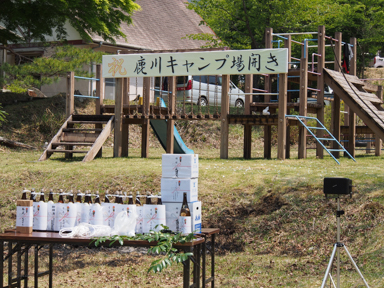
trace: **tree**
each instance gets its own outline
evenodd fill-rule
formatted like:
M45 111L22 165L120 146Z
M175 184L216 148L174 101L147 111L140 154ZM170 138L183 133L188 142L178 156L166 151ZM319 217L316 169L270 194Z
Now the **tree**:
M13 92L20 93L25 91L31 87L39 87L42 85L50 84L57 80L61 77L66 76L67 71L74 71L77 76L91 76L83 69L84 65L89 65L91 62L95 64L101 63L103 52L96 52L91 49L79 48L67 45L69 46L59 46L55 47L52 56L48 57L42 57L36 58L32 61L17 65L13 65L6 63L2 65L2 69L5 73L5 78L0 78L0 86L7 85L7 88Z
M265 28L270 27L281 33L294 31L298 32L317 31L317 26L328 18L333 18L338 13L337 4L330 0L243 0L194 0L188 7L194 10L204 19L203 24L210 26L219 38L223 41L224 45L228 46L234 49L253 49L264 48L264 34Z
M132 24L131 14L140 8L133 0L43 0L36 1L26 0L0 0L0 25L5 27L0 30L0 43L6 44L10 42L23 42L30 43L32 40L45 42L47 36L54 36L59 40L65 39L66 33L65 25L67 21L78 31L84 40L91 40L90 34L96 34L102 36L104 40L108 40L114 43L114 38L119 36L125 38L125 36L120 29L121 22Z

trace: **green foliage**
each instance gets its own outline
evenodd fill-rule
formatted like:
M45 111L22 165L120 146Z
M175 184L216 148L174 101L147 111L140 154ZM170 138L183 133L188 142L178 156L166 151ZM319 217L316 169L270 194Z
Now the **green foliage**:
M85 69L84 65L92 63L101 63L103 52L97 52L91 49L77 48L77 47L66 45L68 46L58 46L54 48L53 56L49 57L42 57L36 58L31 62L18 65L12 65L8 63L4 63L0 68L5 73L5 77L0 79L0 86L5 86L13 92L20 93L24 92L31 87L39 87L42 85L51 84L56 81L61 77L66 76L67 71L74 71L76 75L92 77Z
M151 265L147 271L148 273L152 271L155 273L160 272L169 267L174 263L181 263L186 260L194 253L176 253L177 249L173 247L175 243L183 244L187 242L191 242L194 238L193 232L186 236L183 236L181 233L175 234L169 231L167 226L161 225L165 229L158 232L152 230L148 233L144 234L139 234L133 237L115 235L110 237L99 237L95 239L90 243L92 244L94 243L96 247L105 242L110 241L110 246L112 246L115 242L119 242L120 246L124 244L124 240L137 240L146 241L155 244L148 249L148 254L159 254L164 253L163 257L152 262Z
M65 25L67 21L78 31L83 39L87 41L91 41L91 34L100 35L104 40L108 40L114 43L114 37L121 37L126 38L125 34L120 30L121 21L130 24L132 21L131 16L133 12L140 9L139 5L132 0L72 0L62 1L42 0L38 1L20 0L18 1L6 0L1 1L0 20L5 29L0 29L0 43L6 43L11 41L30 42L34 40L45 42L47 38L54 36L59 40L64 40L67 34Z
M4 111L2 109L1 111L2 107L0 102L0 125L1 127L1 122L2 122L6 121L5 116L8 114Z

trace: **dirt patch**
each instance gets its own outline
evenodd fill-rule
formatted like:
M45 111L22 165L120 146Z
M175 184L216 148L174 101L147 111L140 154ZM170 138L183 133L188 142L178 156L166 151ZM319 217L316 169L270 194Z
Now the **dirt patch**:
M247 218L270 214L280 209L285 205L289 204L283 197L276 193L270 193L263 196L254 204L233 206L222 210L218 217L212 217L211 219L207 219L203 226L206 227L216 227L220 229L220 237L218 237L216 246L220 253L224 253L228 251L243 251L247 242L247 236L244 232L242 227L244 227L243 221Z

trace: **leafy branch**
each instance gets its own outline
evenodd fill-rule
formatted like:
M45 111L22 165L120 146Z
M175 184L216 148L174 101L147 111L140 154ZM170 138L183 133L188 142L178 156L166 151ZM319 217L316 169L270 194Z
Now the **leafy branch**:
M190 252L184 253L176 253L179 251L173 245L177 243L182 244L189 242L191 242L194 238L193 232L185 236L180 233L176 234L170 231L167 226L161 225L164 229L157 232L151 229L149 233L137 235L133 237L127 236L122 236L116 235L109 237L98 237L93 240L90 244L91 245L94 243L96 247L105 242L110 241L109 247L110 246L114 245L115 242L119 242L120 245L123 245L125 240L136 240L147 241L154 244L148 250L148 254L161 254L165 255L161 258L153 261L147 272L153 271L154 273L161 272L166 268L170 267L174 263L181 263L187 260L187 259L194 254Z

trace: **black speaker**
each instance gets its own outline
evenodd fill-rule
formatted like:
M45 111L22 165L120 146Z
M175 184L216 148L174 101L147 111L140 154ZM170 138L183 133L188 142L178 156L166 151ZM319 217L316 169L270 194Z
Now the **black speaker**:
M327 194L341 194L345 195L353 193L352 192L352 180L347 178L335 178L327 177L329 178L324 178L324 193Z

